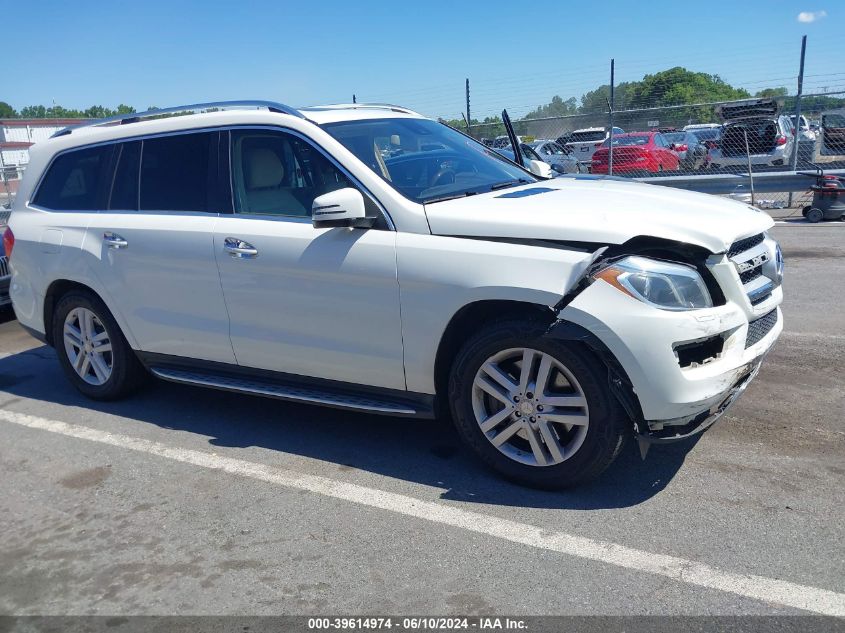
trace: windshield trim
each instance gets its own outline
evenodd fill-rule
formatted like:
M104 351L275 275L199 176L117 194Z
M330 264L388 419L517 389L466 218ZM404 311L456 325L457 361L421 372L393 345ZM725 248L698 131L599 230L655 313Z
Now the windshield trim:
M346 124L356 124L374 122L385 122L393 120L405 120L405 117L382 117L359 121L355 120L334 121L317 124L322 130L331 136L333 140L343 146L360 162L364 169L374 174L385 184L404 198L415 204L424 205L439 202L445 199L451 199L490 192L489 186L478 190L471 188L462 192L457 191L452 194L445 194L441 196L436 196L429 200L422 200L412 197L404 192L392 182L373 170L351 150L345 146L343 142L332 133L330 129ZM422 121L429 121L443 126L470 140L481 149L484 155L517 168L527 176L528 182L515 184L514 186L521 186L542 181L526 168L509 159L491 147L487 146L468 134L441 121L437 121L423 117L415 120Z

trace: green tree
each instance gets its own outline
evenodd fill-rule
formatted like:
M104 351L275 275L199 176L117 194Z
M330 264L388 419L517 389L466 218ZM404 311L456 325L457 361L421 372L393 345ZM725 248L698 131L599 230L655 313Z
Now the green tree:
M577 113L577 101L574 97L564 100L556 94L548 105L540 106L535 110L528 113L525 118L532 119L572 115Z
M18 116L18 113L8 103L0 101L0 118L14 118Z
M788 96L788 89L785 87L778 87L776 88L768 88L758 91L755 95L756 97L765 98L780 98Z

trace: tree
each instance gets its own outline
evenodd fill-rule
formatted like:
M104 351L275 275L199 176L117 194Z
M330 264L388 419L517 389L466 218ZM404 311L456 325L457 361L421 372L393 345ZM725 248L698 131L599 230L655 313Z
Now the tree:
M761 98L780 98L788 96L788 89L785 87L779 87L777 88L767 88L757 92L754 96Z
M18 114L8 103L0 101L0 118L14 118L18 116Z
M531 119L572 115L577 113L577 102L576 98L572 97L564 101L560 96L555 95L549 104L539 107L535 110L527 114L525 118Z

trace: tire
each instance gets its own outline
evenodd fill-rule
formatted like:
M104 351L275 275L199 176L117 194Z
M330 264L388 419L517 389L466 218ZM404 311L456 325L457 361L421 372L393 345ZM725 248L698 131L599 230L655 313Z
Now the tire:
M583 344L553 340L545 336L547 326L541 322L513 319L495 322L483 328L467 341L457 355L451 369L449 384L449 400L453 423L466 446L488 466L506 478L523 485L545 489L561 489L586 482L599 476L616 458L630 432L630 423L626 414L608 388L607 370ZM542 374L546 355L555 366L545 375L555 377L535 394L527 392L537 387L528 382L529 389L520 394L520 404L513 404L510 411L505 411L514 394L519 394L522 362L519 368L512 364L511 356L524 359L525 350L534 355L531 364L537 374ZM518 391L512 392L502 388L495 399L480 384L485 382L500 387L481 367L497 358L495 368L505 372ZM564 399L583 401L584 405L565 409L547 403ZM482 430L482 423L493 423L498 415L502 420L486 430ZM560 421L561 414L578 422L571 425ZM500 411L488 416L488 406L503 407ZM563 389L562 395L547 395L557 389ZM497 437L501 443L501 449L492 444ZM552 448L552 442L557 446L557 456ZM538 451L546 462L541 465ZM502 441L499 435L510 438Z
M147 373L128 344L119 327L106 306L94 293L83 290L71 290L57 302L53 318L53 342L61 365L70 382L84 395L95 400L115 400L131 394L144 384ZM82 325L88 314L93 315L88 326ZM80 371L74 368L74 361L79 361ZM66 337L66 322L72 328ZM110 349L101 351L108 344ZM89 362L84 358L87 353Z
M805 206L802 210L802 216L806 218L808 213L812 207L810 206Z
M807 211L805 216L808 221L812 223L818 223L823 219L824 215L820 209L813 207Z

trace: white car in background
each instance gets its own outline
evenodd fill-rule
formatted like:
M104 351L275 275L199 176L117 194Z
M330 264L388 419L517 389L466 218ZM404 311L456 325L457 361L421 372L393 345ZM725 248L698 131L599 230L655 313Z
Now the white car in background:
M595 127L576 130L558 139L558 143L564 143L571 151L579 163L582 172L589 172L592 161L593 154L610 137L610 130L603 127ZM624 130L617 127L613 127L613 134L624 134Z
M83 394L99 401L125 396L139 388L149 373L163 380L396 417L450 417L467 448L501 474L524 484L549 488L573 485L601 474L632 436L644 443L681 439L709 428L748 386L781 331L782 261L769 216L727 199L645 184L586 176L542 180L456 130L398 106L356 104L296 109L270 102L224 102L156 110L67 129L34 146L4 237L12 271L10 292L20 324L55 349L66 378Z
M528 144L539 156L539 158L550 165L555 172L562 173L581 173L580 163L574 155L572 151L559 144L555 141L547 139L540 139Z
M779 104L774 99L750 99L717 106L716 112L725 121L718 146L710 151L710 167L714 169L735 168L747 168L749 162L754 166L768 166L775 167L789 165L793 152L795 141L794 129L790 116L779 114Z

